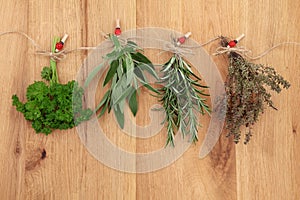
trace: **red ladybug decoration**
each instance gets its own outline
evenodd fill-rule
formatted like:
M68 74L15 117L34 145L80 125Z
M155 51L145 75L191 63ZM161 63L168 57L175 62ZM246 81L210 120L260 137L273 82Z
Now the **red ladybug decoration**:
M189 38L191 36L191 32L186 33L184 36L183 36L179 38L178 37L177 44L178 46L184 43L188 37Z
M237 42L236 40L233 40L229 42L228 45L231 49L232 48L236 46Z
M121 35L121 31L122 33L120 26L120 21L118 18L116 21L116 25L115 32L114 32L116 36L117 36Z
M57 43L55 47L57 51L58 50L59 51L63 49L63 44L64 43L60 42L58 43Z
M55 48L55 52L58 52L62 50L65 42L67 40L68 36L66 33L61 40L61 41L56 44Z
M120 34L121 36L121 29L120 28L116 28L115 31L115 35L119 36Z

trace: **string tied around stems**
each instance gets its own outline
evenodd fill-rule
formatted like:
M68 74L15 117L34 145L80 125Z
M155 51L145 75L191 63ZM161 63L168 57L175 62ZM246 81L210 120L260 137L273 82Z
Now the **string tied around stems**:
M193 49L195 49L203 47L221 38L221 36L218 36L211 39L204 43L194 46L184 44L189 37L191 36L191 32L187 32L184 36L177 38L173 35L169 36L171 37L171 42L167 42L164 46L165 48L164 52L168 52L168 51L181 56L190 55L195 55L195 53L193 51Z
M63 49L59 51L54 53L50 51L44 50L35 42L35 40L25 33L20 31L8 31L4 32L0 32L0 37L4 35L13 34L18 34L26 38L36 49L35 54L48 57L56 61L60 61L66 58L69 53L77 51L81 51L92 50L97 49L97 47L81 47L69 50ZM260 59L269 53L273 50L281 46L290 45L300 46L300 43L296 42L282 42L266 50L262 53L257 56L252 56L252 51L242 46L231 45L223 46L218 47L212 55L217 56L215 55L220 55L232 52L240 53L249 59L254 60ZM187 34L180 38L176 38L173 36L171 36L171 42L165 42L165 52L169 51L182 56L189 54L193 54L192 48L199 48L211 43L216 40L217 40L223 37L221 36L216 37L198 46L189 46L183 44L188 37L190 37L190 31ZM235 42L236 45L245 35L243 34L235 40L228 42ZM125 39L123 38L119 38L120 44L126 44L129 38ZM107 40L107 34L102 32L102 34ZM184 41L181 44L180 41ZM158 40L160 39L155 39Z
M184 36L177 38L173 35L170 36L171 40L171 42L169 42L165 43L164 47L164 51L169 52L171 52L178 55L183 56L187 54L194 54L191 49L187 48L183 45L186 40L191 36L191 32L187 32Z
M252 56L252 51L242 46L236 46L236 45L239 41L245 37L245 34L243 34L236 39L229 42L227 46L221 46L217 48L213 54L215 56L217 55L228 54L232 52L235 52L243 55L247 58L251 60L255 60L259 59L263 57L269 53L273 50L281 46L288 45L293 45L297 46L300 45L300 43L296 42L282 42L277 44L266 50L260 54L256 56Z
M69 50L65 49L53 52L45 50L44 50L37 44L33 38L32 38L27 34L23 32L19 31L5 31L7 32L2 32L1 31L0 36L11 34L18 34L24 37L37 49L35 52L36 55L39 55L48 57L56 61L60 61L66 58L69 53L77 51L88 50L92 50L97 48L95 47L81 47Z

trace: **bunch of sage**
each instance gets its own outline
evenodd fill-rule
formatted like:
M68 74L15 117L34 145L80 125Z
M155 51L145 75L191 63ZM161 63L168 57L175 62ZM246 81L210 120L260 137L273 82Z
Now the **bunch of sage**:
M87 86L100 70L103 67L108 63L109 67L103 83L103 87L110 83L110 86L97 106L96 109L99 119L107 110L109 114L111 110L113 110L119 125L123 130L124 126L124 113L125 103L127 102L132 113L135 116L138 110L138 104L137 97L139 90L139 86L143 86L156 93L159 92L149 84L144 72L146 71L152 76L158 79L156 72L152 63L146 56L142 54L142 49L135 43L131 41L127 41L124 45L114 33L107 36L113 44L113 50L104 57L104 61L90 73L85 82L85 86Z

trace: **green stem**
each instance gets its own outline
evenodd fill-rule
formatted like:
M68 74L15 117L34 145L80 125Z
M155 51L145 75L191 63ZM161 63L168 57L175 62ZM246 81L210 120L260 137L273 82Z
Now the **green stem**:
M120 49L121 47L121 45L119 41L117 36L113 34L112 34L108 37L110 37L110 39L113 43L116 49Z
M56 62L53 58L50 58L50 68L52 71L52 77L50 81L50 85L52 85L54 83L59 83L58 75L57 71ZM52 44L51 52L54 53L55 53L55 47L58 42L60 42L60 38L59 37L55 37Z

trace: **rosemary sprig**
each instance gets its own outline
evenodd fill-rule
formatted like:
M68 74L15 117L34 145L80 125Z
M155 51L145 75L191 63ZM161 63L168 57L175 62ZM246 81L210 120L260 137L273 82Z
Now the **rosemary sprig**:
M103 85L104 86L110 83L110 87L104 95L102 99L96 108L96 112L99 112L98 116L99 118L104 114L107 109L108 113L113 110L118 122L119 126L124 129L124 108L126 99L131 111L134 116L136 115L138 109L138 105L137 96L139 85L140 84L144 86L153 92L158 93L158 91L151 86L149 84L143 72L146 71L151 75L157 79L159 79L152 64L150 60L140 52L141 48L140 48L133 42L129 41L123 46L116 35L110 34L109 39L113 42L114 46L113 50L105 56L104 61L98 67L94 69L88 77L84 85L87 86L105 64L108 63L110 67L106 75L104 80Z
M226 127L229 132L227 136L233 136L236 143L240 141L241 132L240 128L243 126L249 127L245 135L245 139L244 143L247 144L252 136L251 128L258 120L260 114L264 112L265 108L265 105L277 110L274 105L271 99L271 95L267 88L280 93L283 88L287 89L290 87L290 83L277 73L274 68L265 66L260 64L256 64L249 62L236 52L231 52L229 55L229 66L228 71L229 71L225 85L227 97Z
M198 141L198 126L200 125L197 115L198 113L205 114L205 112L211 112L208 106L205 99L200 96L209 96L205 94L201 88L208 88L198 83L201 79L196 75L192 72L191 67L188 63L184 61L182 57L176 54L174 54L168 62L164 64L161 70L164 76L160 79L160 83L164 85L159 89L160 101L166 114L166 116L163 122L167 124L167 140L166 145L170 144L174 146L174 136L176 130L180 130L183 136L190 135L190 140L194 142Z

